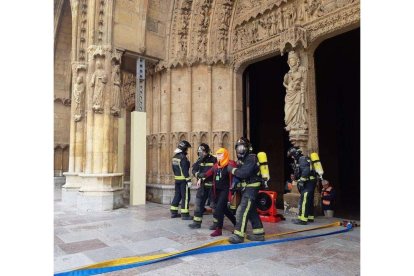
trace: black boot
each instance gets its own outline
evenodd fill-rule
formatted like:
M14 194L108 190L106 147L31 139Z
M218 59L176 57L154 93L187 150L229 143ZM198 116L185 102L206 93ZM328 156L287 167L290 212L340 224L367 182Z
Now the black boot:
M201 228L201 223L197 222L194 221L194 222L188 225L191 229L196 229Z
M213 225L212 224L209 228L209 230L215 230L217 227L217 223L214 222Z
M182 221L183 220L192 220L193 218L188 214L181 214Z
M292 219L292 223L299 225L307 225L307 222L305 221L303 221L299 219Z
M171 218L177 218L181 217L181 214L175 213L171 213Z
M264 234L248 234L247 237L248 240L253 241L264 241L265 239Z
M240 235L233 234L228 240L231 244L235 244L242 243L244 242L244 238L239 236Z

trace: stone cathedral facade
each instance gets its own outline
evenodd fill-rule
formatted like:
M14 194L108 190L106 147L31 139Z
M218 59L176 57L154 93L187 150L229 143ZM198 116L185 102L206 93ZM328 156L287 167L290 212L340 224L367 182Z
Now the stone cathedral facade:
M289 70L285 78L286 93L301 95L298 99L285 100L285 120L290 142L300 147L306 152L318 150L317 114L315 90L314 51L323 40L360 27L360 2L354 0L54 0L54 51L55 69L54 96L55 116L54 175L58 178L64 176L66 197L81 206L90 197L113 200L113 209L121 206L127 189L130 172L130 113L135 110L137 83L137 57L143 57L146 61L145 88L145 108L147 119L147 200L168 204L174 189L170 158L179 140L188 140L193 146L189 153L190 163L196 161L196 148L199 143L208 143L214 151L223 146L233 151L235 140L243 134L243 73L247 66L271 56L288 55Z

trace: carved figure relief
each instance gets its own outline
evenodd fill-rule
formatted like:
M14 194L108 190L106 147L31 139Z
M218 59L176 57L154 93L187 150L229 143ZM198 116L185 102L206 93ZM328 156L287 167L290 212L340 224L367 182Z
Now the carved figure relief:
M304 5L305 3L305 9L309 17L313 19L313 18L322 16L324 12L323 6L322 4L322 0L305 0Z
M219 39L218 48L218 54L223 54L225 53L226 43L227 31L227 27L225 18L221 18L221 23L218 30L218 41Z
M125 105L127 109L132 109L135 104L136 84L136 79L134 75L134 74L124 71L122 73L122 97L124 100L124 105Z
M93 104L92 108L95 113L103 113L103 95L107 81L107 75L100 60L96 60L96 69L92 76L91 81L91 87L93 87L94 88L93 93Z
M277 33L283 31L284 28L283 23L283 17L282 8L278 8L276 11L276 27Z
M214 62L222 61L224 64L226 61L228 40L229 26L234 2L230 0L223 0L219 2L218 1L215 10L216 12L214 16L214 21L213 26L209 29L214 30L218 30L214 35L212 39L211 47L212 53L211 51L213 63Z
M289 131L293 129L307 129L306 109L305 104L305 92L306 68L300 65L300 59L295 51L290 51L288 57L288 64L290 68L289 72L284 76L283 84L286 89L285 104L285 121L286 127L285 129Z
M105 4L105 0L100 0L99 3L99 7L98 24L98 32L97 39L98 44L100 44L103 42L104 26L104 16Z
M180 10L180 17L181 15L180 21L178 34L179 36L179 46L178 56L182 58L183 57L185 56L187 50L187 46L188 28L191 11L191 7L192 1L187 0L183 0L182 6Z
M193 17L192 21L191 43L191 48L188 54L188 59L189 63L193 63L197 61L205 61L206 58L207 44L208 28L210 20L210 14L211 4L212 0L203 0L199 2L195 2L196 6L192 8Z
M86 43L86 38L87 18L87 2L86 0L82 0L81 3L81 11L80 28L79 55L79 61L84 62L86 59L85 53L86 53L85 45Z
M338 8L341 8L345 6L354 2L356 1L354 0L336 0L336 4Z
M271 18L271 14L272 13L268 14L264 17L259 19L259 21L258 21L261 27L264 28L268 37L272 35L271 30L272 25Z
M111 114L115 116L119 116L120 114L120 108L121 108L120 104L120 100L121 92L120 94L121 84L120 64L115 64L113 69L112 76L113 87L112 92L112 100L111 111L110 109Z
M78 75L73 90L73 96L75 108L74 113L74 121L77 122L81 121L82 117L84 100L85 89L85 85L83 76L82 75Z
M295 7L296 6L290 5L289 6L283 7L283 11L284 27L285 29L289 28L295 24L297 15Z

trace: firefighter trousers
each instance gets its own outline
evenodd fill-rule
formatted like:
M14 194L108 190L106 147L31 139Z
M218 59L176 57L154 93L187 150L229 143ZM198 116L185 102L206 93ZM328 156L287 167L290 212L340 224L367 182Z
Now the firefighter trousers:
M247 221L251 222L253 234L263 235L264 233L263 225L257 212L256 197L257 199L258 189L252 188L247 188L242 192L242 196L240 204L237 209L236 214L236 224L234 234L244 238L246 230L247 225Z
M206 184L203 184L203 185L199 187L196 194L195 205L195 209L194 214L193 221L201 224L202 222L203 215L206 202L210 195L211 186L206 186Z
M171 204L170 210L172 214L177 214L178 212L178 207L181 200L181 214L185 216L185 215L189 215L189 209L190 193L190 189L187 185L187 183L184 179L183 181L176 181L175 186L175 192L174 197Z
M304 187L301 191L301 195L299 201L299 210L298 219L306 222L310 219L314 220L314 193L316 185L316 181L312 180L309 180L304 182Z

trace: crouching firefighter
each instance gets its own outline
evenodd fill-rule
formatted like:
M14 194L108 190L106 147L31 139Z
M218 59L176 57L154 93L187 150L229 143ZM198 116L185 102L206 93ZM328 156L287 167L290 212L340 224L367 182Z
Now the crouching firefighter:
M193 223L189 224L189 227L193 229L200 228L201 226L204 209L205 204L207 200L210 195L211 188L213 184L212 183L213 178L211 176L202 181L196 183L200 183L200 186L197 185L198 189L196 195L194 216L193 217ZM218 161L215 157L211 155L209 146L203 142L198 148L198 159L192 166L192 174L198 179L200 179L200 175L205 173Z
M291 221L295 224L305 225L309 222L314 222L314 192L316 185L316 173L313 169L310 158L303 155L301 150L297 147L293 147L288 150L287 155L288 158L293 158L295 166L294 172L295 178L297 182L297 186L300 193L299 206L299 211L298 218Z
M171 218L175 218L180 217L184 220L191 220L189 213L190 189L192 183L189 174L190 161L187 158L187 151L191 146L189 142L184 140L179 142L177 147L174 152L175 154L172 159L172 169L174 174L175 182L175 194L170 207L171 214ZM181 200L181 214L178 214L178 206Z
M247 234L247 239L254 241L265 241L263 225L257 212L256 200L262 181L260 173L259 164L256 154L252 154L252 148L248 139L242 136L236 143L235 148L238 160L238 167L231 168L231 173L240 180L236 188L241 190L241 201L236 211L236 224L234 233L228 240L232 244L244 242L244 238L247 225L247 222L250 221L252 226L252 234Z

